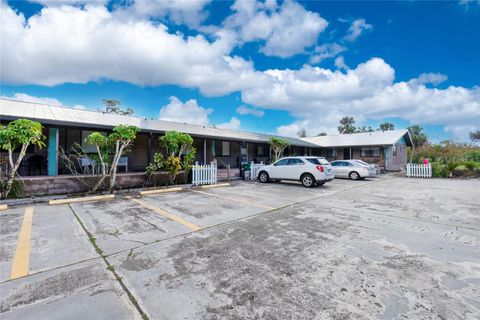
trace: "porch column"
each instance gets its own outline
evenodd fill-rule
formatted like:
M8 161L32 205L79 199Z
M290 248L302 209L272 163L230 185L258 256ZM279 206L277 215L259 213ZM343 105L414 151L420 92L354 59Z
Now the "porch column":
M204 151L204 164L208 163L207 162L207 146L206 139L204 139L204 149L203 147Z
M57 176L58 174L58 158L59 136L59 129L57 128L49 128L48 137L48 156L47 160L48 166L47 172L48 170L48 176Z
M152 133L150 132L147 139L147 164L152 163Z

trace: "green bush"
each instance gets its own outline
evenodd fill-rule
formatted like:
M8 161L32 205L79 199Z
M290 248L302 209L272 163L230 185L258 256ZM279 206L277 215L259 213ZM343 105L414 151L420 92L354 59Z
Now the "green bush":
M445 178L449 176L449 171L447 165L443 164L439 162L433 162L431 163L432 167L432 173L433 177L441 177Z

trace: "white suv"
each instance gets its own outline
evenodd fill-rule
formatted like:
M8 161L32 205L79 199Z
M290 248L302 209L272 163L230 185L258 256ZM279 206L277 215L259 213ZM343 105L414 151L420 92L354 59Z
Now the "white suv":
M272 180L296 180L301 182L304 187L312 187L316 185L321 185L334 179L332 168L330 164L325 158L309 156L305 156L303 157L288 157L282 158L270 165L266 165L260 168L257 177L261 182L266 183Z

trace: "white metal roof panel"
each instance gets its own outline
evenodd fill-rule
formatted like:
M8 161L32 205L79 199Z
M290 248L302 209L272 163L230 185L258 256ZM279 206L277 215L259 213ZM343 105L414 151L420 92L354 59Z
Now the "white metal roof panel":
M96 128L112 128L121 124L138 126L143 131L147 131L162 132L174 130L184 132L190 134L204 137L219 138L258 142L268 142L273 135L262 134L237 130L225 129L208 126L190 124L151 119L133 116L126 116L114 114L107 114L95 111L69 108L13 100L0 98L0 120L10 120L20 118L25 118L35 120L47 124L53 124L71 126L78 126ZM308 147L316 147L316 145L308 141L296 138L286 138L294 145Z
M402 137L406 136L407 143L411 144L411 138L407 129L402 129L398 130L378 131L361 133L343 134L322 136L305 138L301 139L323 147L331 147L354 146L369 146L392 145L398 142Z

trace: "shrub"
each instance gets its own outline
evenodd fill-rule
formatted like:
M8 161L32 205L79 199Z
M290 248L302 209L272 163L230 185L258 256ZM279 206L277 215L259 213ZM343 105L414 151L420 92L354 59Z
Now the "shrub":
M448 177L449 173L448 166L439 162L433 162L431 163L432 167L432 175L435 177L441 177L445 178Z
M469 176L469 172L470 172L468 168L464 165L460 165L453 169L453 176L456 177L465 177Z

